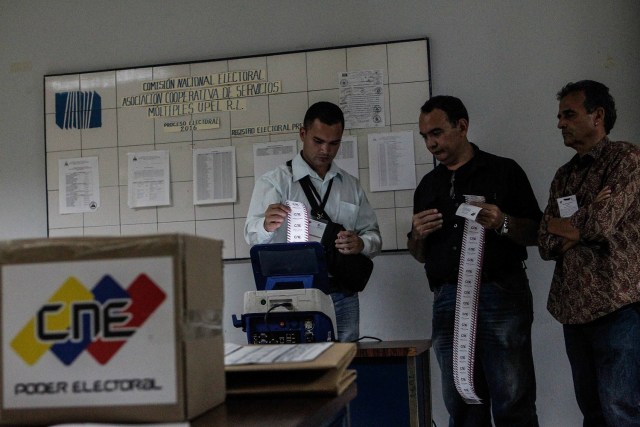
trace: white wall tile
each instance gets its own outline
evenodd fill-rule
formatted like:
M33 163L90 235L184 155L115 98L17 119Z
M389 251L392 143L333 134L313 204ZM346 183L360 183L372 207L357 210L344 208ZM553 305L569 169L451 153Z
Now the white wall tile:
M48 221L50 229L78 227L83 227L83 214L80 213L76 214L60 214L59 205L59 191L48 191Z
M289 93L291 94L275 95L269 96L269 114L270 124L285 124L302 123L307 109L308 109L308 98L306 93Z
M389 83L413 82L419 80L424 81L429 80L427 56L426 40L419 40L417 41L398 43L391 43L387 45L389 62Z
M304 53L297 53L269 56L267 59L267 68L269 81L282 81L282 93L301 92L306 92L307 88L306 57Z
M427 82L410 83L390 84L389 89L390 113L390 120L387 122L394 125L398 124L417 123L419 114L420 108L429 97L429 88Z
M238 177L246 177L254 175L253 146L252 144L269 142L268 136L256 136L258 137L234 138L231 143L236 147L236 172Z
M125 107L117 109L118 131L118 146L133 146L154 143L154 120L148 117L146 109L137 107Z
M308 89L312 91L316 90L333 89L338 88L338 73L346 71L347 67L346 60L346 49L331 49L326 50L307 52Z
M69 74L71 75L59 76L51 76L45 77L45 112L48 114L55 114L55 94L60 92L75 91L80 90L80 75L76 74Z
M120 226L85 226L84 231L84 236L120 236Z
M128 186L124 185L119 186L120 198L120 212L121 224L126 225L133 225L149 223L157 224L157 207L129 208L128 203Z
M254 96L246 98L247 105L246 110L238 111L234 111L230 113L230 124L232 130L237 128L252 127L269 124L269 111L268 96Z
M175 182L171 184L171 206L158 206L158 222L193 221L195 220L195 211L193 203L193 193L192 182Z
M234 220L235 236L235 258L250 258L250 246L246 242L244 238L244 225L246 221L246 218L237 218Z
M170 176L171 182L185 181L192 182L193 180L193 151L191 142L185 142L181 143L176 143L166 144L159 147L160 149L169 151L170 165Z
M87 150L83 150L82 157L98 157L99 179L100 186L103 187L118 186L118 171L117 167L118 161L118 149L114 147L112 148L107 148Z
M315 90L308 93L309 102L309 106L310 106L317 102L324 101L331 102L337 105L339 104L339 91L336 87L332 89ZM306 111L306 108L303 114L303 118ZM337 80L337 74L336 77Z
M59 151L77 150L81 148L81 133L79 129L63 129L59 128L55 121L55 114L46 114L45 120L46 124L46 152Z
M253 191L255 180L253 177L244 177L242 178L238 178L237 183L238 198L238 202L234 206L234 217L246 217L248 212L249 207Z
M139 235L156 234L158 231L158 225L155 221L154 223L144 224L133 224L129 225L125 224L121 225L121 236Z
M79 237L83 236L84 231L82 227L74 227L76 228L72 228L50 229L49 232L49 237Z
M85 227L94 226L105 226L120 225L119 206L119 187L104 187L100 186L100 206L96 211L92 212L84 213L84 223Z
M180 233L184 234L195 235L195 221L182 221L178 222L158 222L158 233Z
M81 144L83 149L101 148L108 147L116 147L117 145L118 130L117 121L117 113L115 109L102 109L102 125L98 128L81 129Z
M223 220L218 220L196 221L196 235L224 241L223 252L223 258L227 259L235 257L235 248L233 247L234 237L234 223L233 219L221 219Z
M411 232L412 225L413 207L404 207L400 208L396 208L396 221L397 235L398 249L407 249L406 243L407 241L407 233Z
M360 46L347 49L347 71L374 70L383 70L384 84L388 83L387 50L386 45L369 45L367 46Z
M112 70L110 71L80 74L80 90L85 91L95 91L101 96L101 105L102 109L115 109L117 104L116 99L116 72Z
M396 226L395 209L392 208L388 209L377 209L375 210L379 226L383 244L383 250L393 250L398 249L398 245L396 235Z
M203 220L222 219L229 218L233 218L234 208L234 204L228 203L223 204L203 205L195 205L195 217L197 221Z

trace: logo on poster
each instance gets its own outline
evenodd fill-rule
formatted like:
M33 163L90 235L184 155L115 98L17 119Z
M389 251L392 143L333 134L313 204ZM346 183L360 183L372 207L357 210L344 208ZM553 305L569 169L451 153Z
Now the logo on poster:
M29 365L34 365L47 351L51 351L64 365L70 366L85 349L99 364L105 365L156 310L166 298L165 292L144 273L136 277L126 290L109 275L106 275L90 290L74 277L69 277L46 303L37 312L13 339L10 344L16 354Z
M71 91L73 92L63 92L55 94L55 117L57 126L61 129L78 129L99 128L102 126L101 107L101 96L96 92Z

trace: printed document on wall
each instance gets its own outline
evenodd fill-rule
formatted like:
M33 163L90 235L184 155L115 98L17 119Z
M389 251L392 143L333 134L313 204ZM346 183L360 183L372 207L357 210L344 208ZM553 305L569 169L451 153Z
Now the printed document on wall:
M412 131L402 131L398 132L373 134L368 134L368 143L370 174L370 184L372 192L398 190L415 189L416 185L415 162L415 157Z
M133 208L170 205L170 181L169 152L165 150L155 150L157 151L139 152L128 153L128 207Z
M59 159L58 163L59 169L59 210L60 214L65 214L91 212L96 211L100 206L99 174L98 161L98 157L85 157L83 158Z
M235 203L237 198L236 175L235 146L197 149L193 149L193 189L194 205L225 203Z
M334 160L338 166L353 176L359 179L359 170L358 153L357 136L352 135L350 136L343 136L341 141L340 148Z
M349 129L379 127L385 127L385 114L384 107L385 103L384 94L384 79L382 70L357 70L359 71L341 72L338 74L339 84L339 106L343 111L345 118L345 129Z
M297 143L294 139L290 141L283 141L264 143L257 143L253 145L254 169L254 176L256 181L265 173L270 171L292 159L297 154Z

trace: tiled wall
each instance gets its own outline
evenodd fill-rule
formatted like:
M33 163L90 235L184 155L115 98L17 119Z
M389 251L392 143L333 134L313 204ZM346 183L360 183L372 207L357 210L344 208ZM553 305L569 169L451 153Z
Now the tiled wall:
M382 69L384 73L386 127L348 130L344 134L357 135L360 180L378 217L385 250L405 249L406 233L410 228L413 190L369 192L367 135L374 132L413 131L417 181L434 166L418 133L417 121L420 107L429 96L429 59L427 39L408 41L213 61L45 77L46 146L47 162L48 222L49 236L124 235L175 232L194 234L224 240L224 259L245 258L250 254L242 232L253 187L253 144L283 140L298 140L297 132L245 137L231 137L231 129L266 124L301 122L305 111L312 103L323 100L338 103L338 72ZM245 111L221 112L210 114L220 118L220 127L216 129L169 133L162 130L162 119L149 119L143 108L119 107L124 96L140 93L141 82L165 78L201 75L248 69L265 69L269 81L282 81L281 93L250 98L250 106ZM234 146L236 150L237 190L238 198L235 203L211 205L193 205L192 148ZM171 177L171 206L131 209L127 203L127 153L155 150L169 150ZM97 211L88 213L59 214L58 159L83 157L98 156L101 206ZM102 127L90 129L60 129L55 123L55 93L78 90L99 92L102 104Z

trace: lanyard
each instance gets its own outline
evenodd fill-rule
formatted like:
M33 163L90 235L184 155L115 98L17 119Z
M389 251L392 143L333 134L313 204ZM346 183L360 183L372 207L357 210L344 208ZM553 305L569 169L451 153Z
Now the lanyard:
M317 190L311 181L309 175L308 175L301 179L300 178L300 183L312 208L311 215L316 219L328 219L328 217L324 211L324 208L327 202L332 186L334 177L330 181L327 190L323 198L321 198Z

